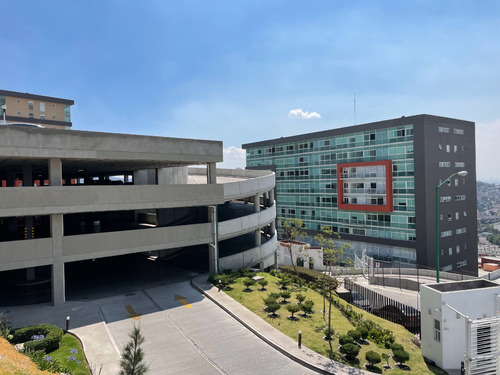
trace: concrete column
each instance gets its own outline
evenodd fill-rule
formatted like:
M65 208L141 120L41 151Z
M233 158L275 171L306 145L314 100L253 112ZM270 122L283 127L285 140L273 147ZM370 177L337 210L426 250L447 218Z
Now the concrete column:
M255 243L255 247L261 246L261 231L259 227L254 233Z
M260 212L260 194L256 194L254 197L254 212Z
M216 163L212 162L214 163L208 163L207 166L207 184L215 184L217 183L216 178Z
M217 210L217 206L208 206L208 214L209 220L213 225L213 242L209 244L209 274L217 274L219 271L219 260L218 237L218 229Z
M16 233L17 231L17 218L15 217L9 217L8 219L7 217L8 228L8 232L11 233ZM6 176L6 187L15 187L15 172L13 171L7 171Z
M275 198L274 189L271 189L269 192L269 203L270 203L269 207L274 206L275 204ZM276 219L270 223L269 233L271 237L273 236L276 230Z
M52 274L52 304L55 306L59 306L65 303L65 277L63 257L63 249L62 245L63 235L63 214L54 214L50 216L50 227L51 231L53 255Z
M62 164L60 159L49 159L48 163L49 175L49 185L52 186L62 186Z
M270 205L269 200L269 196L268 192L264 192L263 195L263 206L265 207L269 207Z
M274 189L273 189L269 191L269 206L273 206L275 204Z

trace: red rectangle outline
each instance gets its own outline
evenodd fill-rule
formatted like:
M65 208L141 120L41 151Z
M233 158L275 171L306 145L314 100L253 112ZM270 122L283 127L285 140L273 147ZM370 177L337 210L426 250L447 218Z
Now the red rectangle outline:
M392 160L385 160L381 161L373 161L349 163L337 164L337 174L338 200L337 199L338 209L347 210L381 212L393 212L393 198L392 175ZM344 193L343 181L340 176L344 168L352 167L373 166L376 165L384 165L386 168L386 205L367 205L347 204L343 203Z

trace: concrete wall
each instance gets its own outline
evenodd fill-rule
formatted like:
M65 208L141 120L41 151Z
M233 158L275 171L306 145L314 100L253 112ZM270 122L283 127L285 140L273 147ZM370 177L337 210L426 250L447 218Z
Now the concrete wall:
M276 209L274 205L256 213L230 220L219 222L219 240L223 240L241 235L249 232L254 231L267 225L275 219L276 215Z
M48 265L53 262L53 252L52 247L53 243L52 238L43 238L43 239L2 242L0 246L0 271L10 270L37 266Z
M234 270L246 267L254 266L264 260L270 265L264 266L266 267L271 266L274 262L274 255L277 248L277 236L276 234L265 243L260 246L253 248L243 252L219 259L219 265L220 271L230 269ZM268 258L272 258L273 260L270 264Z
M43 215L59 213L93 212L123 210L201 206L219 204L223 203L222 199L223 189L222 185L198 185L188 184L186 185L141 185L85 186L67 186L59 187L55 186L12 188L1 188L2 198L0 202L0 217L35 215Z

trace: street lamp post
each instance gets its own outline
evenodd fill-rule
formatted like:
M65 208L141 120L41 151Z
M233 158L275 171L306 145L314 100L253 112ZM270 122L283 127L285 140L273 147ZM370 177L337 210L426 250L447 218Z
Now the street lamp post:
M438 190L441 186L455 176L459 175L460 176L464 177L469 173L464 170L455 173L451 175L435 187L435 208L436 214L435 212L436 218L436 282L439 283L440 281L439 273L440 269L440 259L439 238L439 217L438 202L439 204Z

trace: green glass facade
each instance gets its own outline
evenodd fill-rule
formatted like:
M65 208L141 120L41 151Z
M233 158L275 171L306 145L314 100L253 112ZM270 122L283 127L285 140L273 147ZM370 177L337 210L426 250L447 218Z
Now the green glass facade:
M282 218L301 218L309 230L318 231L325 225L330 226L342 236L348 234L376 238L410 241L415 241L415 203L413 125L349 133L340 135L317 138L304 139L246 149L247 167L276 166L277 217ZM385 160L392 160L393 196L393 212L383 212L343 210L338 207L337 164ZM415 263L416 258L414 249L361 243L353 246L353 253L359 247L380 259L393 260L400 257L406 263Z

